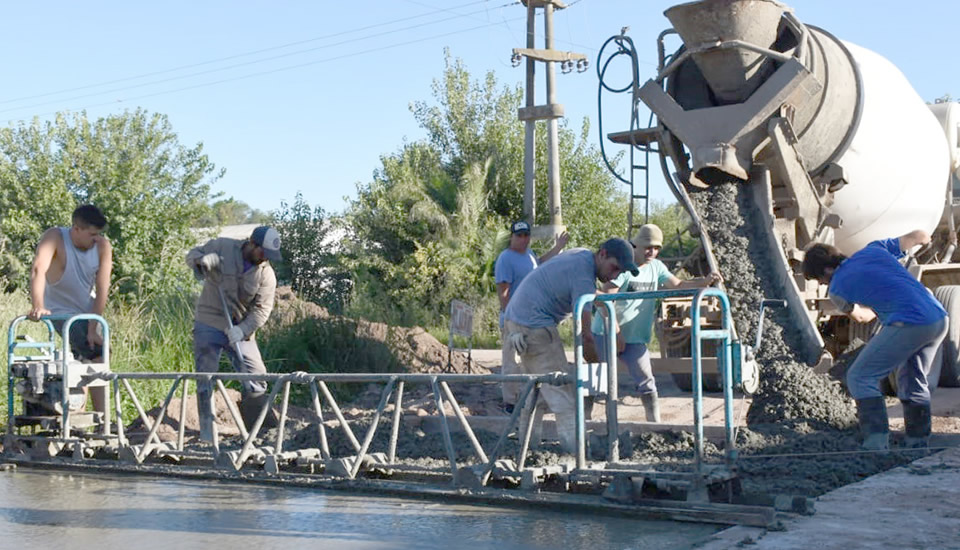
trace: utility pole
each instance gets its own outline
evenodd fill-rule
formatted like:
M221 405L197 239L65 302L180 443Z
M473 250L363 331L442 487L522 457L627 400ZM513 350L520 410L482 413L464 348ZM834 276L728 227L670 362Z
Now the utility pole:
M571 72L575 64L579 72L585 71L588 65L586 55L576 53L553 50L553 16L555 11L567 7L561 0L521 0L527 10L527 31L526 48L513 48L512 60L515 67L526 57L526 105L518 110L518 118L525 123L524 182L524 217L534 228L535 238L545 239L554 237L564 231L561 203L558 134L558 119L564 115L563 105L556 102L555 63L560 63L563 73ZM547 153L549 226L534 227L536 215L535 174L535 150L536 124L537 120L547 120L547 133L548 149ZM546 64L546 105L535 106L535 65L538 61ZM544 49L535 49L536 9L542 9L544 18Z

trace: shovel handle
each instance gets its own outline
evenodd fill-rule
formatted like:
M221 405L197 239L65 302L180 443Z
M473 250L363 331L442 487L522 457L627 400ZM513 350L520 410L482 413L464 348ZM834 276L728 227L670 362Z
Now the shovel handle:
M232 329L234 326L222 287L217 286L228 328ZM241 363L245 360L238 341L234 345L234 349L238 358Z

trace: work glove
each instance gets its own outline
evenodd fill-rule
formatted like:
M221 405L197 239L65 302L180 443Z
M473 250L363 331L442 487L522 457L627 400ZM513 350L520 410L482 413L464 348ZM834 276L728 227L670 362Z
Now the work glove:
M228 338L230 345L233 345L243 340L244 336L243 330L238 326L231 326L225 333Z
M198 270L204 275L213 271L219 270L221 261L220 256L216 253L208 253L201 257L197 262Z
M508 337L510 341L511 347L515 350L518 355L522 355L526 352L527 348L526 335L520 332L516 332L509 335Z

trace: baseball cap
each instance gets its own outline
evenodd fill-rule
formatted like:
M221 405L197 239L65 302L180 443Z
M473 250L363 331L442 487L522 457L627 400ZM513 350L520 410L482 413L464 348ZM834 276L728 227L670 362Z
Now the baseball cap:
M636 247L641 249L652 246L662 247L663 243L663 232L656 224L645 224L640 227L638 233L634 237L632 242Z
M262 247L268 260L277 262L282 261L282 256L280 252L280 238L279 234L273 227L265 226L258 226L253 232L250 239L255 244Z
M634 260L633 246L629 242L622 238L610 238L601 245L601 250L605 250L609 256L614 257L618 262L624 271L629 271L634 275L639 274L639 269Z
M530 233L530 225L525 221L516 221L511 226L511 234L524 233Z

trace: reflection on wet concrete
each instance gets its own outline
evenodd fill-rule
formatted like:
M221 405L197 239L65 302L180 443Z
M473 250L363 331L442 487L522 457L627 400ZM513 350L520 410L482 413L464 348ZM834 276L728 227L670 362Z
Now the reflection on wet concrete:
M132 550L203 548L207 550L252 548L257 550L307 548L334 549L423 549L458 548L506 550L535 548L592 549L688 549L714 532L717 527L545 510L456 504L322 492L315 490L176 479L127 476L106 476L22 470L0 473L0 548L102 550L121 548Z

